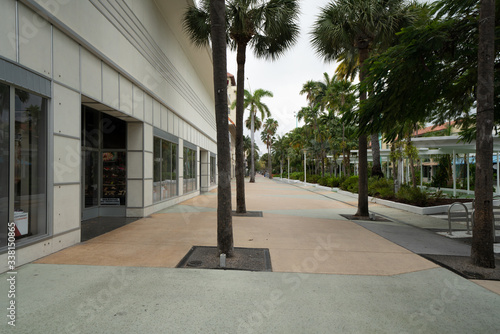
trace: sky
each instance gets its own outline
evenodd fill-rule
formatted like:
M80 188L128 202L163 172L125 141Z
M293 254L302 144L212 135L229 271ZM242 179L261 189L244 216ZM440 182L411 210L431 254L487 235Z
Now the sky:
M326 6L331 0L302 0L301 5L301 14L299 18L300 36L296 44L277 60L273 61L262 59L257 59L250 48L247 48L247 57L245 69L245 89L252 92L258 89L264 89L272 92L274 96L261 99L269 108L273 118L277 120L279 125L277 135L283 135L294 128L296 124L294 114L307 105L306 96L299 94L302 89L303 84L310 80L323 81L323 73L327 72L330 76L334 73L336 66L333 62L325 63L314 51L309 41L311 29L321 9ZM227 70L236 76L237 72L236 53L229 51L227 57ZM267 152L266 146L260 139L260 131L255 134L256 143L260 149L261 155ZM245 135L249 135L250 131L244 128ZM245 120L248 116L248 111L245 111ZM304 125L300 121L299 126Z

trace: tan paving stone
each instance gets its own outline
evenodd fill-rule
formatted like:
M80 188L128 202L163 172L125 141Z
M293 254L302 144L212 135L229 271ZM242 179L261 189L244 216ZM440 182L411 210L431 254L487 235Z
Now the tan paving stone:
M332 274L355 275L375 275L388 276L424 270L439 267L434 264L422 258L411 253L385 253L372 252L334 251L330 252L313 250L281 249L270 249L273 271L284 272L317 273Z
M236 247L269 248L274 271L366 275L391 275L428 269L438 267L432 263L350 221L343 219L310 218L294 215L264 213L264 218L248 217L233 217L234 243ZM173 267L179 262L192 246L216 246L216 212L174 212L155 214L83 243L66 249L37 261L37 263L97 265ZM282 210L295 210L334 209L344 213L348 208L355 214L355 208L290 185L280 184L258 177L255 184L246 183L247 211ZM186 211L191 206L197 207L216 208L217 196L210 194L198 196L182 203ZM237 203L234 197L233 206Z
M500 295L500 281L484 280L470 280L473 282L487 289Z

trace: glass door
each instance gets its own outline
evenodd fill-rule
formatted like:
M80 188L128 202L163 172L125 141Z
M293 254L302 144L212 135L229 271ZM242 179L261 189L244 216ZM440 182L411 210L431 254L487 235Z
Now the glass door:
M84 173L81 174L84 176L84 194L85 208L94 207L98 205L99 201L98 197L99 191L99 151L84 151Z

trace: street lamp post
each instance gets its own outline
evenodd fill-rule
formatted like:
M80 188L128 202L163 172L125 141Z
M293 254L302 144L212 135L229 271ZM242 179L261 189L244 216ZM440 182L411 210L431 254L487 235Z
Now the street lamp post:
M306 150L304 150L304 184L306 184L307 175L306 166Z

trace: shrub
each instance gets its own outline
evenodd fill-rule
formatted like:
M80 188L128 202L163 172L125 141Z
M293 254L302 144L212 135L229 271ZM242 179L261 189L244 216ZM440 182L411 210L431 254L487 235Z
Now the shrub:
M329 178L327 177L321 177L318 181L319 184L323 186L328 186L328 182Z
M358 193L358 183L359 177L357 176L351 176L345 180L340 184L340 188L343 190L348 191L354 193Z
M303 181L304 179L304 173L302 172L292 172L294 173L290 173L290 179L296 180L300 180Z
M368 195L387 199L394 197L394 185L393 181L383 178L371 177L368 181Z
M401 185L400 189L396 195L397 198L403 202L409 203L420 206L425 206L429 199L429 197L426 191L419 188L418 187L414 188L408 185Z
M320 175L308 175L307 178L307 182L310 183L318 183L319 179L321 178Z

